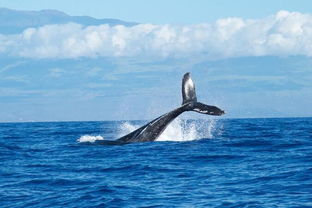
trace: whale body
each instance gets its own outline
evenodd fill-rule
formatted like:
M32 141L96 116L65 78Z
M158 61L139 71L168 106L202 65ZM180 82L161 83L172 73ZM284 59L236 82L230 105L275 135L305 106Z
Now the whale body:
M195 89L195 85L191 78L189 71L188 73L184 74L182 81L182 96L183 100L181 106L155 119L151 121L145 125L122 137L114 141L108 141L102 140L101 143L108 144L124 144L136 142L150 142L156 140L171 122L178 116L184 112L189 111L193 111L204 114L216 116L220 116L224 114L224 111L219 108L215 106L208 105L198 102Z

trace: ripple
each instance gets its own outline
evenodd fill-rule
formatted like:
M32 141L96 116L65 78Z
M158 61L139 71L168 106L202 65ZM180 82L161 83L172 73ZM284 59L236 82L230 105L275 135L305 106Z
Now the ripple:
M170 141L139 143L119 146L105 146L97 144L76 143L76 139L84 135L101 135L106 139L117 138L119 133L118 128L123 122L66 122L44 123L0 124L0 157L1 161L0 172L0 195L1 207L189 207L309 207L311 202L312 186L312 143L311 138L312 118L286 119L226 119L216 122L214 131L209 130L212 135L209 139L203 139L181 142L174 139ZM206 125L201 125L196 135L206 135L200 130ZM218 126L222 127L222 131L218 131ZM132 124L140 124L139 121Z

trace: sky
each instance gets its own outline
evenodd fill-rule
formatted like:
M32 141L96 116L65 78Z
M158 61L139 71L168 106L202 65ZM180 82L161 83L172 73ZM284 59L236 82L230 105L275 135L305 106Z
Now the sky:
M26 0L16 0L12 1L8 0L0 0L0 7L4 7L21 10L31 10L56 9L72 15L86 15L98 18L113 18L142 23L165 24L171 23L182 24L192 24L215 21L218 19L228 17L255 18L261 18L275 13L281 10L294 11L305 13L310 13L312 6L311 0L273 0L255 0L251 1L245 0L237 0L233 1L227 0L145 0L133 0L129 1L119 0L68 0Z
M190 72L195 83L199 102L218 106L226 111L225 118L288 117L312 116L312 22L311 1L251 1L222 1L86 1L34 1L6 1L0 0L0 7L18 10L15 13L0 9L0 110L0 122L107 120L140 120L151 119L181 105L181 80L184 73ZM43 12L26 13L19 11L38 11L44 9L54 9L76 16L86 15L96 18L116 18L124 21L138 23L118 25L107 22L96 23L89 19L72 19L59 13ZM185 118L206 118L204 114L186 113Z

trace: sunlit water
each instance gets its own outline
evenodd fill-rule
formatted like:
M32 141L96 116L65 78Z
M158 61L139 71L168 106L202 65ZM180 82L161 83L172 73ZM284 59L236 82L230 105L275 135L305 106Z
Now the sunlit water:
M107 146L98 144L97 140L113 140L134 130L145 123L141 121L129 122L64 122L30 123L0 123L0 207L299 207L312 207L312 118L284 118L279 119L232 119L210 120L175 120L155 142Z

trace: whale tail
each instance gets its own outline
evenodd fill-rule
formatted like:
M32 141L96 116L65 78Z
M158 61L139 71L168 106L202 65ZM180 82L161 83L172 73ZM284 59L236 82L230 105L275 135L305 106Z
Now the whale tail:
M219 116L223 115L225 112L217 107L208 105L198 102L197 103L197 98L195 89L195 85L191 78L189 71L188 73L184 74L182 82L182 99L183 97L182 105L185 109L187 111L193 111L204 114Z

